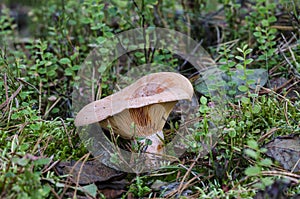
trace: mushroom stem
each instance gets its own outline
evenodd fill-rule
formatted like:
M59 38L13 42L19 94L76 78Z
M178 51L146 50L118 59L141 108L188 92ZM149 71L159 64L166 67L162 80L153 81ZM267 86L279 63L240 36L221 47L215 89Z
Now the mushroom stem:
M157 133L147 136L141 141L140 142L146 145L146 141L147 139L151 141L151 143L150 144L146 146L146 153L155 154L163 154L163 145L164 135L162 131L158 131Z

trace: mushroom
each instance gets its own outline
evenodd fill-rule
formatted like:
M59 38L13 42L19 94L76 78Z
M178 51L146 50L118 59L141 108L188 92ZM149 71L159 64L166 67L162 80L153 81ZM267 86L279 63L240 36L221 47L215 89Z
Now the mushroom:
M180 74L171 72L160 72L147 75L139 79L134 83L118 92L99 100L92 102L81 109L77 115L75 121L75 126L80 126L87 125L92 123L99 122L101 127L107 128L109 124L115 133L126 139L132 139L136 137L143 137L152 141L150 143L147 147L146 153L163 154L163 142L164 136L162 130L169 115L176 103L180 100L191 100L193 93L193 88L189 80ZM142 141L144 144L145 140Z

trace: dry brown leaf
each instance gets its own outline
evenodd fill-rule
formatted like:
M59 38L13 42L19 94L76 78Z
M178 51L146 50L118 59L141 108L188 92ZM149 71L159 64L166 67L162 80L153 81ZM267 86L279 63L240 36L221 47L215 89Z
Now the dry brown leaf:
M292 135L290 136L278 137L268 143L263 147L267 149L267 150L266 154L270 157L274 158L276 160L282 165L284 169L291 171L297 172L300 171L300 139L299 135Z
M99 191L104 195L106 199L112 199L120 197L122 194L126 192L125 190L121 190L109 189L104 189Z
M124 173L115 170L106 166L99 161L97 160L93 160L95 161L89 161L85 162L83 166L80 174L79 174L81 166L83 162L76 163L76 161L64 162L60 162L56 167L57 170L60 175L71 174L72 174L74 182L76 182L79 175L80 175L79 184L81 185L107 181L113 179L111 178L116 178L122 176ZM76 165L74 168L75 163Z

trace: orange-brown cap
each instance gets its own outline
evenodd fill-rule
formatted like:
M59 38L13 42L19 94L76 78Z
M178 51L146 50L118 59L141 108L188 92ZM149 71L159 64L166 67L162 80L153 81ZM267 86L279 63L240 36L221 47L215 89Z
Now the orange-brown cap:
M182 100L191 100L193 93L193 88L189 80L180 74L172 72L161 72L157 73L150 74L139 79L134 83L127 87L116 93L99 100L93 102L87 105L80 110L75 119L75 126L81 126L102 121L119 113L127 109L138 108L143 107L149 105Z

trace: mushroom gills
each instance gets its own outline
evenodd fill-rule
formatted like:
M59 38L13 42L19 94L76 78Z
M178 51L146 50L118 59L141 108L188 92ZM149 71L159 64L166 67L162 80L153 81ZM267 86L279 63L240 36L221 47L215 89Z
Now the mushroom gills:
M153 104L138 108L125 109L125 110L100 122L100 125L104 128L108 129L108 125L110 125L114 133L121 135L124 139L133 139L137 137L143 137L147 139L151 140L152 144L147 147L146 152L151 153L155 153L162 154L163 143L162 141L164 138L162 130L165 124L170 113L177 102L178 101L173 101L157 104ZM146 143L143 140L142 143Z

